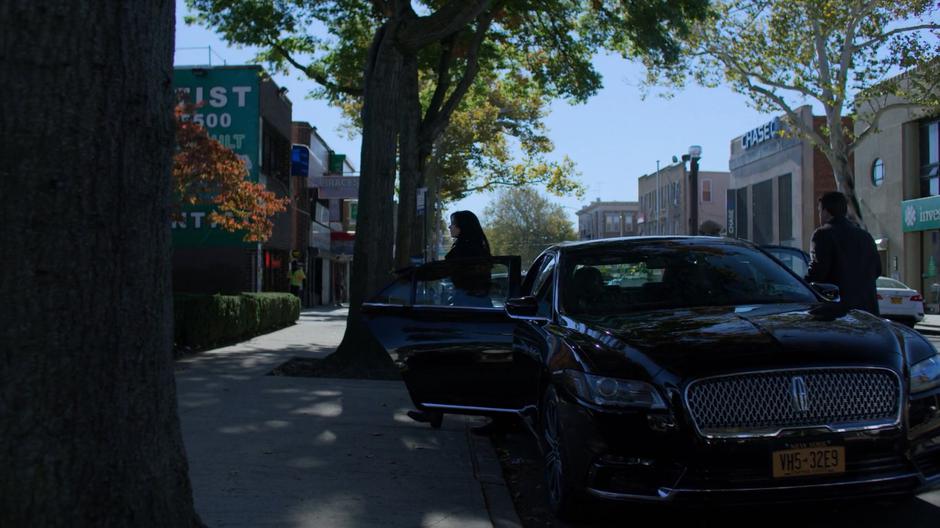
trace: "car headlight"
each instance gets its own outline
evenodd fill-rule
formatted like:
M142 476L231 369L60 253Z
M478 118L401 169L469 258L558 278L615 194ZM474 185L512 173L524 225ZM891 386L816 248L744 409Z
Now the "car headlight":
M928 359L914 364L911 369L911 392L914 393L922 392L940 386L940 355L935 355Z
M663 399L652 385L640 381L619 379L588 374L577 370L564 370L564 382L569 391L586 401L599 406L610 407L655 409L659 410L667 408Z

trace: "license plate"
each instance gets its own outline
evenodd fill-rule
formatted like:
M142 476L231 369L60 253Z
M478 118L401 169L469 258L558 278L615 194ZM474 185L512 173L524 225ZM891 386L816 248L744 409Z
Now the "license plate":
M772 452L773 477L777 478L797 476L834 474L845 472L845 455L843 446L827 446L823 447L792 449L776 451Z
M891 297L891 303L894 304L902 304L902 297Z

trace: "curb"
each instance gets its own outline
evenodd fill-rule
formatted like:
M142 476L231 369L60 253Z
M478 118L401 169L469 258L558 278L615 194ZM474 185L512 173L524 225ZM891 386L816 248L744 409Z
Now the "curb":
M465 419L465 432L470 450L471 459L475 478L480 484L485 504L494 528L523 528L519 518L502 474L502 469L496 452L489 438L473 435L470 428L479 422L469 417Z
M940 327L936 326L927 326L915 325L914 329L918 332L927 335L940 335Z

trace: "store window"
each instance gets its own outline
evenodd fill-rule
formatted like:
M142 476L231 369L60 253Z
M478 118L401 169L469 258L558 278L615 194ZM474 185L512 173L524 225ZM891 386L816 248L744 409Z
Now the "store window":
M712 180L706 179L702 181L702 203L709 203L713 200L711 199L712 193Z
M877 187L881 186L884 180L884 166L883 162L880 158L876 158L873 163L871 171L871 179L874 186Z
M781 242L793 239L792 177L791 173L778 177L778 227L779 239Z
M751 191L752 232L750 240L758 244L773 244L773 180L766 180L752 186Z
M736 213L736 237L747 239L749 235L748 214L748 202L747 198L748 194L748 187L737 189L736 194L736 205L735 209Z
M619 213L605 213L604 217L605 221L605 232L620 232L621 218Z

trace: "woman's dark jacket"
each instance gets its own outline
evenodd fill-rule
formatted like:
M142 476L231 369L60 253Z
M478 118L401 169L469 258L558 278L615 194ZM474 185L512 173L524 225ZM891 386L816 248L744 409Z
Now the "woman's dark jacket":
M459 240L445 256L445 261L453 263L451 277L455 288L462 290L472 295L485 295L489 292L491 277L491 266L489 262L478 262L478 260L486 258L490 256L489 252L481 245L477 246L464 242Z

